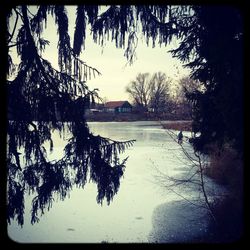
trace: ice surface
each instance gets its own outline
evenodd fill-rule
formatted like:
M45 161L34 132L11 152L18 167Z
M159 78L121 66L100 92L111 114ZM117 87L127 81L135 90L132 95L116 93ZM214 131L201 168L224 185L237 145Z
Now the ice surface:
M206 231L206 224L202 224L199 216L195 216L197 212L182 204L181 197L167 190L157 178L159 171L170 176L186 173L189 166L180 147L158 123L149 121L145 122L89 122L90 129L96 134L116 140L125 140L136 139L134 146L128 149L120 158L129 156L124 176L121 180L120 190L109 206L104 202L102 206L96 203L97 190L95 184L87 183L84 189L73 189L69 198L63 201L54 202L52 208L40 217L40 222L34 225L30 225L30 205L32 197L27 196L25 206L25 223L22 229L14 222L8 226L8 232L11 239L20 242L51 242L55 243L72 242L90 243L95 242L121 243L126 242L132 243L137 242L180 242L195 238L195 235ZM49 156L51 160L62 156L62 151L66 141L59 138L59 134L54 134L54 153ZM199 191L192 188L192 192L180 190L183 194L187 193L193 197L199 195ZM196 223L190 228L190 219L195 220L196 217ZM193 151L189 144L185 144L186 150ZM178 216L181 214L189 214L189 218ZM184 132L185 136L190 136L189 132ZM186 230L192 230L189 234Z

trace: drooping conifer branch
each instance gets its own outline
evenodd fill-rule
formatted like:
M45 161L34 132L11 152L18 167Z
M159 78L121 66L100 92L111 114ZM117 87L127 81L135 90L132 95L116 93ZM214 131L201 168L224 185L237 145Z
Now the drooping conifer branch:
M133 142L116 142L100 136L92 135L85 120L84 111L89 105L91 99L98 98L97 89L90 90L85 82L92 76L101 75L98 70L89 66L79 58L70 46L67 24L67 14L64 6L40 6L36 14L28 16L28 6L20 6L22 24L16 37L17 43L17 53L21 60L15 80L7 80L8 98L8 134L7 138L8 186L8 222L16 218L20 226L24 223L23 219L25 192L32 193L36 195L32 202L31 223L39 222L39 212L43 213L52 206L55 196L62 200L66 198L74 186L82 187L86 184L88 171L90 174L90 179L96 183L98 187L97 203L102 203L105 198L110 202L119 189L120 179L124 171L126 159L120 162L117 153L124 151L126 147L131 146ZM49 61L44 59L41 52L49 45L49 41L44 40L42 36L47 19L47 14L54 14L59 33L58 51L59 59L59 70L53 68ZM72 138L68 141L64 151L64 156L60 159L50 161L45 144L49 142L49 152L53 151L52 131L58 131L62 137L67 133L72 134ZM89 15L96 12L86 7L86 11ZM9 56L9 68L13 63ZM93 22L90 16L89 23Z

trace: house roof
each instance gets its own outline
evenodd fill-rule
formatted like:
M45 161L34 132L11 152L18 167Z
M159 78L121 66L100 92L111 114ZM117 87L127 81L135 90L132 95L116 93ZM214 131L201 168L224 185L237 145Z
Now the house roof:
M114 108L122 106L125 102L128 102L126 101L111 101L106 103L105 103L104 107L107 108Z

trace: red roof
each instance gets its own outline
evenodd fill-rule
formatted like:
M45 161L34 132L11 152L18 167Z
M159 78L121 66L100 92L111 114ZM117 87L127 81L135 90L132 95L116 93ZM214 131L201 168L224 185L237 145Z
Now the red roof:
M107 108L114 108L122 106L126 101L109 101L111 102L107 102L104 107Z

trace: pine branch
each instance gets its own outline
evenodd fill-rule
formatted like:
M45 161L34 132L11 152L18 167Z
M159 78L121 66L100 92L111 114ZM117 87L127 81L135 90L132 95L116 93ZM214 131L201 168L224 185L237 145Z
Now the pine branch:
M16 13L16 18L15 23L13 28L12 33L9 38L7 42L8 43L10 43L15 33L17 24L18 23L19 15L19 14L16 10L15 8L14 10Z

